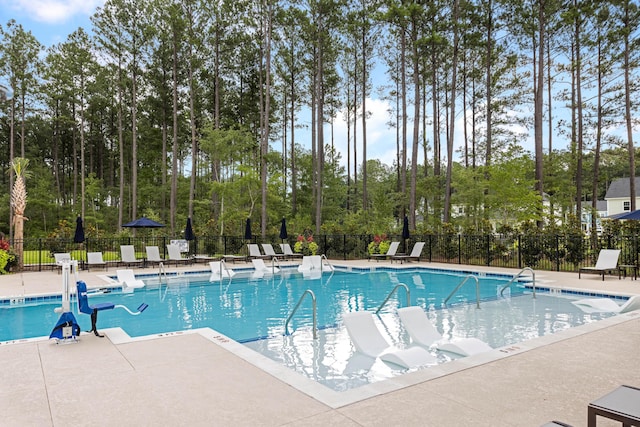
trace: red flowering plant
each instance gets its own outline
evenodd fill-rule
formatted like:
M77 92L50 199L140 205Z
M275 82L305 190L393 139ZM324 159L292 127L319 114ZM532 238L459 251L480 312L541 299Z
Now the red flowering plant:
M15 254L12 250L8 241L0 238L0 274L5 274L9 272L11 267L17 264L17 258Z
M373 241L368 244L368 250L369 254L386 254L389 248L390 244L386 234L379 235L374 235Z
M297 241L294 245L294 251L298 253L302 253L302 254L307 256L312 255L316 255L317 251L319 247L317 243L314 240L312 234L306 237L303 235L298 235Z

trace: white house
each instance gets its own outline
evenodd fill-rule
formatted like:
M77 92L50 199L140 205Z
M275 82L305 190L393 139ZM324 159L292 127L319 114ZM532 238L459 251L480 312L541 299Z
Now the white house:
M631 210L630 189L630 179L628 178L620 178L613 181L608 188L605 196L605 200L607 203L607 216L628 212ZM640 209L640 177L635 177L635 193L636 207Z

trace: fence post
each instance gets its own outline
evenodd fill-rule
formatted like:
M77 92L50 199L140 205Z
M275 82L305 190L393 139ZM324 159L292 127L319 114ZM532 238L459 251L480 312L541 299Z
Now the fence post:
M521 235L518 235L517 239L518 245L517 244L518 250L517 256L518 262L518 268L521 269L522 267L522 256L521 252L522 248L521 249L522 243Z
M458 263L461 264L462 264L462 255L461 250L462 252L461 243L461 236L462 235L458 234Z
M486 265L489 266L490 266L491 260L490 245L490 241L491 235L489 234L487 234L486 239L486 254L487 256L486 261Z
M556 240L555 238L556 243L555 247L556 261L556 271L560 271L560 263L559 244L559 235L556 234ZM566 246L566 241L565 244Z

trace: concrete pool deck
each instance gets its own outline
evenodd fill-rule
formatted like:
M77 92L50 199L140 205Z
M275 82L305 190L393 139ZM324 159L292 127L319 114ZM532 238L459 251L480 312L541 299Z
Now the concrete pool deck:
M362 426L414 425L427 426L537 426L554 419L577 426L586 426L588 403L623 384L640 386L640 315L638 311L586 326L532 346L525 343L517 349L487 361L477 360L466 368L432 378L405 382L395 378L376 387L380 393L341 405L339 399L330 404L294 387L286 380L292 372L267 372L229 349L239 344L225 342L224 337L196 333L174 334L158 339L120 341L114 332L102 339L83 333L78 344L57 345L47 340L33 340L22 343L0 344L0 425L19 426L52 426L175 425L179 426L244 425L287 426L329 425ZM603 282L599 275L584 275L579 281L578 274L535 271L538 285L624 295L640 294L640 281L609 276ZM61 275L48 271L0 276L0 296L9 297L60 292ZM420 262L427 267L518 273L514 270ZM79 275L91 287L104 286L103 271L83 272ZM338 265L384 266L390 263L364 261L333 261ZM206 270L208 266L196 265L187 267L170 267L169 271ZM598 426L621 425L599 418ZM136 268L136 274L158 270ZM115 267L107 273L115 275Z

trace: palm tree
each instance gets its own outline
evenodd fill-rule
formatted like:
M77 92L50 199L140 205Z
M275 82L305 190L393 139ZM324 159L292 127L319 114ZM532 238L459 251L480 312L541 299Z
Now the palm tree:
M18 270L21 271L23 267L23 227L25 218L24 213L27 201L27 193L24 179L28 177L27 168L29 160L25 158L17 157L12 160L12 167L15 173L15 179L11 194L11 207L13 208L14 232L14 249L16 252L18 260Z

